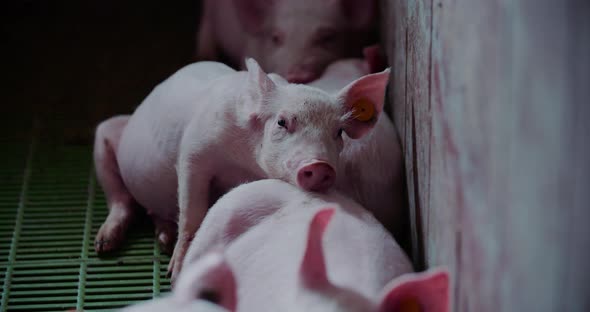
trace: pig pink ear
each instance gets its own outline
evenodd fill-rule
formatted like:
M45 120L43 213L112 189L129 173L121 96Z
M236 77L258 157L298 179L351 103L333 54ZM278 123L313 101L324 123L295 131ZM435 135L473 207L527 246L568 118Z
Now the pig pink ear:
M237 306L236 291L236 281L232 270L226 261L222 252L215 251L207 254L184 269L177 283L174 288L174 295L180 302L189 302L198 299L208 301L223 307L230 311L235 311Z
M327 285L329 283L326 270L322 242L324 232L332 217L335 211L335 208L324 208L316 213L310 224L305 252L300 270L302 281L307 287L316 288Z
M448 312L450 308L449 305L449 275L447 271L443 269L436 269L421 273L412 273L404 275L394 280L384 288L384 292L381 300L379 312Z
M276 0L233 0L233 6L234 6L240 22L243 26L246 32L253 33L258 33L262 31L265 19L269 16L275 1Z
M389 68L379 73L371 74L362 77L354 81L340 91L339 98L348 115L344 129L347 135L354 139L360 138L373 128L378 119L379 115L383 109L385 92L387 85L390 69Z
M276 89L276 85L270 77L263 71L255 60L251 58L247 58L245 61L248 73L248 77L249 91L251 103L251 111L257 114L261 114L264 110L262 106L266 101L271 93Z

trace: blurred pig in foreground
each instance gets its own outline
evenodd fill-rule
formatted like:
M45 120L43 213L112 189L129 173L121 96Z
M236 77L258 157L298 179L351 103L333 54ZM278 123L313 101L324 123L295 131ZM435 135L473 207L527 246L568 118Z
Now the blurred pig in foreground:
M306 83L319 77L327 65L338 59L361 56L362 47L375 42L377 25L376 17L377 5L376 0L205 0L203 4L203 13L198 38L197 57L203 60L224 60L237 67L243 66L244 57L254 57L265 71L276 72L291 82Z
M226 258L236 277L238 304L238 311L291 311L356 311L399 311L448 312L448 276L446 270L434 269L424 273L413 273L409 259L392 237L367 210L334 190L323 194L306 192L280 180L262 180L239 186L222 197L210 210L191 245L184 264L187 268L196 263L211 250L224 249Z

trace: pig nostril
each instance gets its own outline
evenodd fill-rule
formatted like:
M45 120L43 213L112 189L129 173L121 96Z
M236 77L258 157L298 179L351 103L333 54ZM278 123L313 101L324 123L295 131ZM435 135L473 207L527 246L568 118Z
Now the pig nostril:
M309 178L313 176L313 172L311 171L305 171L304 174L305 177Z

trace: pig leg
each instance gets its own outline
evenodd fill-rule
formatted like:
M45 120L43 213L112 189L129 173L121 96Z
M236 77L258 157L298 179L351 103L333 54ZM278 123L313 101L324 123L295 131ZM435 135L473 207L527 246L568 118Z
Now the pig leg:
M274 180L256 182L255 186L251 186L244 188L238 188L221 198L210 210L205 217L195 236L186 255L183 265L187 265L199 259L202 255L215 248L226 246L260 222L276 212L288 202L289 196L292 192L292 188L282 183L278 183ZM260 194L266 194L261 197Z
M178 173L179 220L178 221L178 237L168 269L168 274L171 278L173 284L182 268L182 263L189 246L207 211L209 206L209 199L210 185L213 178L214 157L200 151L200 147L192 142L195 138L188 133L192 133L191 129L187 129L187 131L183 137L179 154L179 158L177 167ZM196 123L188 127L194 127Z
M171 254L173 249L174 244L176 240L177 224L154 215L151 216L154 225L155 231L155 235L157 239L159 244L160 250L167 254Z
M121 135L128 121L129 116L116 116L101 123L97 128L95 137L94 152L94 161L97 178L105 194L109 211L108 217L99 230L95 239L95 249L97 253L109 252L118 248L124 239L127 228L135 216L135 201L125 186L121 177L116 155Z

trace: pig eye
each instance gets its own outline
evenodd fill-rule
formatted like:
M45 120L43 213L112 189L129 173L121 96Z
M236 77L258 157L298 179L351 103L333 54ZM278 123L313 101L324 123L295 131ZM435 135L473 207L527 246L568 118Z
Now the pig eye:
M286 120L284 119L279 119L277 123L279 126L284 128L287 129L286 122Z
M338 131L337 137L341 137L343 132L343 130L341 127Z

